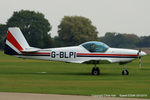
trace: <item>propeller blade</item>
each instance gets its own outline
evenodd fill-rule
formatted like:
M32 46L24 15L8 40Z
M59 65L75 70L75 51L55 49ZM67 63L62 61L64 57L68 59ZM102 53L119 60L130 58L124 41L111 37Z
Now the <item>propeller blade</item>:
M141 70L141 56L139 56L139 67Z
M139 57L139 53L141 52L141 49L139 49L138 53L137 53Z
M139 63L139 67L141 70L141 58L140 54L141 50L140 48L138 52L137 55L138 53Z

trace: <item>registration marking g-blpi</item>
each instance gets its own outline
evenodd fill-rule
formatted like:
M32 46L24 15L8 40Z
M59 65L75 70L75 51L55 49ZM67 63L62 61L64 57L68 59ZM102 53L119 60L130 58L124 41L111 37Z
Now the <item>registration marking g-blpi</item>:
M60 58L76 58L76 52L65 52L59 51L61 52L57 53L54 51L52 51L51 54L51 58L59 57Z

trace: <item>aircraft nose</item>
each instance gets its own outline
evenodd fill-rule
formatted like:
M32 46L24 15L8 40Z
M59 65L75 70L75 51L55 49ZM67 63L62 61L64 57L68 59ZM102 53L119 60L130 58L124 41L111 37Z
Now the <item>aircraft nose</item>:
M145 52L141 51L139 54L140 56L144 56L147 55Z

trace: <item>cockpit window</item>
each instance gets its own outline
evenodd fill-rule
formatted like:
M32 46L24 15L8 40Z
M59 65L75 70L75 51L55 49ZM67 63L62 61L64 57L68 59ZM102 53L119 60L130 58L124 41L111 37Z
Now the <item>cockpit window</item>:
M84 48L91 52L104 52L110 47L105 44L101 42L91 41L92 42L88 42L81 44Z

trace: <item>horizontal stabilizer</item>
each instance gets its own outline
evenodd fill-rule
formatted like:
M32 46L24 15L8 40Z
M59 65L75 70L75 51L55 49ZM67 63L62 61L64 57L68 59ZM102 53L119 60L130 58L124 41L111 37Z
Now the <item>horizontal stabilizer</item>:
M42 49L31 47L30 48L26 48L23 50L20 51L22 52L26 52L24 53L33 52L37 52L41 50Z

